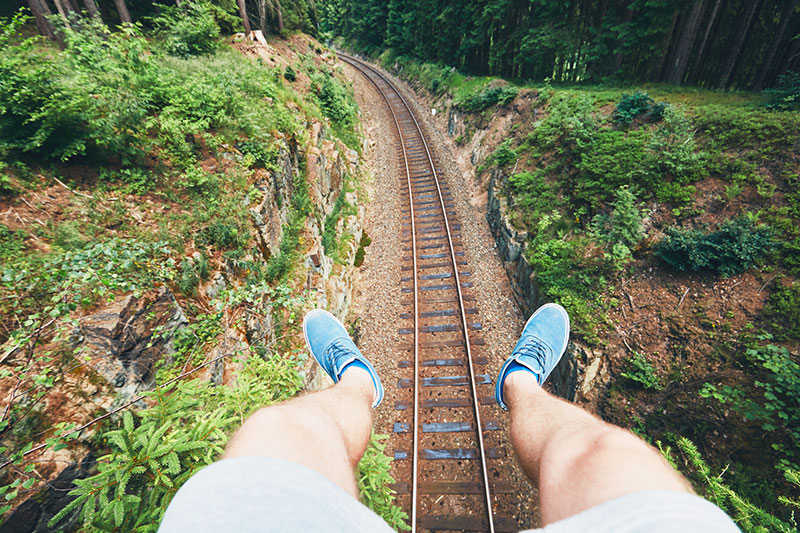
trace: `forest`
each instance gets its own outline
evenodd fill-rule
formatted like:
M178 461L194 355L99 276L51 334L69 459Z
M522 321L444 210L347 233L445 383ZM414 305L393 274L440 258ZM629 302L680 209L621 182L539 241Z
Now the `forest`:
M518 79L551 80L558 82L664 82L680 85L758 90L775 85L782 77L800 69L800 13L797 0L768 1L756 0L478 0L474 1L386 0L323 0L320 7L320 30L350 40L369 53L391 48L398 54L449 65L472 74L489 74Z

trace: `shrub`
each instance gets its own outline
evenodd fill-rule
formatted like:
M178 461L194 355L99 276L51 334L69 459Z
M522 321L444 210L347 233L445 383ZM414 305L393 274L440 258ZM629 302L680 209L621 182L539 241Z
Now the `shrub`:
M289 398L302 388L302 379L293 360L274 355L265 361L251 356L233 384L216 387L203 380L179 381L163 389L145 393L151 407L135 413L123 412L121 424L100 434L100 439L108 445L109 453L97 460L97 473L85 479L77 479L70 495L76 497L48 522L51 528L74 509L79 509L83 530L156 531L167 507L177 489L201 468L212 463L222 452L232 430L258 408Z
M362 502L380 516L393 528L399 531L412 529L407 525L408 516L401 508L394 503L394 491L388 486L395 481L389 473L391 468L391 458L384 453L385 445L381 441L387 439L388 435L380 435L373 433L366 450L357 467L357 483Z
M721 472L717 474L713 472L700 453L695 444L685 437L680 437L677 441L677 446L682 458L681 469L697 489L697 493L723 510L733 519L741 530L746 533L758 533L775 532L788 533L796 531L791 514L789 521L785 522L780 518L753 504L723 481L723 476L727 467ZM659 446L670 464L677 468L677 461L673 455L671 447L662 447L659 441ZM795 485L800 485L796 472L787 473L787 479ZM778 501L788 506L797 506L797 503L781 496Z
M617 123L623 125L630 125L635 118L644 115L648 119L654 121L658 121L662 118L667 107L666 103L657 103L645 92L638 91L633 94L623 94L616 106L612 114L612 119Z
M738 274L756 265L766 252L774 246L773 232L768 226L756 226L750 218L744 216L724 223L715 231L708 233L695 229L668 228L664 239L657 244L654 251L657 256L678 271L696 271L709 270L727 276Z
M220 30L210 9L207 5L194 2L187 2L181 8L167 7L162 7L162 15L156 18L155 23L162 29L166 51L171 55L185 58L190 56L210 54L215 51L218 46L218 38L220 34Z
M786 110L796 109L800 104L800 72L795 72L791 71L779 76L777 86L773 88L763 91L771 96L771 100L767 107L771 109Z
M646 390L662 390L662 386L654 367L645 354L634 352L632 356L628 360L626 370L621 373L622 376L637 384Z
M340 126L345 127L352 126L355 122L355 116L356 110L350 102L344 86L331 74L323 72L312 77L314 84L312 88L314 90L317 100L324 115Z
M294 69L293 69L291 65L287 65L284 71L284 78L289 81L292 82L296 81L296 73Z
M195 237L195 243L200 246L213 246L219 250L236 249L241 248L246 245L249 240L250 236L246 229L241 228L235 224L224 222L214 222L206 227Z
M478 112L495 105L508 105L515 98L518 93L517 89L510 87L490 87L477 92L470 93L459 99L454 102L455 105L467 111Z
M590 141L579 146L577 150L581 155L574 165L579 173L575 181L574 193L577 198L586 202L595 208L612 201L619 187L636 183L636 172L645 156L644 148L649 133L643 130L635 130L628 133L607 129L597 131Z
M593 233L611 247L611 253L606 256L613 261L617 268L621 268L630 258L632 249L636 247L644 236L644 231L642 223L643 213L636 200L635 196L626 185L617 191L612 213L608 215L596 215L592 222Z
M494 152L487 157L477 170L481 172L495 164L499 167L504 167L516 161L518 156L517 151L511 147L512 141L511 139L507 139L496 148Z
M765 316L772 320L775 331L782 337L786 337L794 339L800 339L800 282L796 282L791 285L776 290L770 297L765 309Z

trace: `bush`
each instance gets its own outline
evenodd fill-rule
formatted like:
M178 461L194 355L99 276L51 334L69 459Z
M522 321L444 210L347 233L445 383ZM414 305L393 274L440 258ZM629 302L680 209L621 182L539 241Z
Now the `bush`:
M707 270L716 272L726 277L740 273L756 265L766 252L774 246L773 230L766 226L756 226L750 218L743 216L722 224L718 230L708 233L695 229L668 228L664 239L657 244L654 251L657 256L677 270L693 272Z
M616 123L627 126L631 124L635 118L644 115L646 119L657 121L661 120L667 107L666 103L657 103L645 92L638 91L633 94L623 94L615 108L612 114L612 118Z
M291 65L287 65L284 71L284 78L289 81L292 82L296 81L296 73L294 69L293 69Z
M592 222L593 231L602 241L611 246L611 253L607 254L607 258L613 261L617 268L621 268L630 258L632 249L636 247L645 235L642 223L643 217L642 209L638 206L635 195L631 192L627 186L623 186L617 192L612 213L608 215L596 215Z
M789 286L782 287L772 294L765 308L765 316L772 320L775 331L782 337L786 337L794 339L800 339L800 282L796 282Z
M355 117L356 111L354 107L350 102L346 91L343 85L332 74L323 72L312 77L314 84L312 88L314 90L317 100L324 115L340 126L345 127L352 126L355 122Z
M470 93L455 101L454 105L470 112L478 112L495 105L508 105L515 98L518 93L517 89L510 87L488 87L476 93Z
M167 52L171 55L185 58L190 56L210 54L215 51L218 46L218 38L220 34L220 30L210 9L206 5L194 2L187 2L180 8L162 7L163 14L154 21L162 29Z
M771 100L767 107L771 109L786 110L796 109L800 104L800 72L794 72L790 71L780 76L776 87L763 91L771 96Z
M637 384L646 390L662 390L662 386L654 367L645 354L635 352L628 360L626 370L621 373L622 376Z

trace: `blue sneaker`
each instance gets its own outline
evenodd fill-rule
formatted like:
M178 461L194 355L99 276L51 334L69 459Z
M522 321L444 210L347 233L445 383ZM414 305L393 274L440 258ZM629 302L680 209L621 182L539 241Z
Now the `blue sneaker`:
M329 312L319 309L315 309L306 314L303 323L303 330L306 343L311 353L322 368L332 379L334 383L338 383L346 367L353 365L364 369L370 374L375 388L375 399L372 405L373 409L380 404L384 395L384 390L379 378L375 369L361 353L351 339L343 325Z
M497 378L495 396L498 403L504 410L508 409L503 399L503 388L506 377L514 371L523 370L532 372L536 377L538 384L542 385L555 367L566 349L568 343L570 326L569 317L565 309L558 304L550 303L542 306L529 318L517 343L511 355L502 366Z

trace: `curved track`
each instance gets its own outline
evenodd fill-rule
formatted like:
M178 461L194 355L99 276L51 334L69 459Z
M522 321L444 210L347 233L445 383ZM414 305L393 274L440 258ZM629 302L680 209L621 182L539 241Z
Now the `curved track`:
M404 391L395 406L400 422L394 423L395 443L405 448L395 450L395 460L407 466L395 468L398 494L408 494L407 506L413 530L516 530L516 525L508 516L494 516L497 499L491 492L507 492L507 484L498 479L497 471L490 477L487 458L502 457L502 449L486 447L484 432L499 429L499 425L482 417L493 403L491 380L487 374L476 374L476 366L487 364L486 358L473 353L485 343L479 336L478 310L464 303L475 301L461 244L460 229L448 187L441 178L437 161L420 124L403 95L380 71L351 56L339 53L339 57L359 71L374 85L385 101L394 119L404 168L399 184L408 201L403 232L402 269L410 274L401 279L404 303L411 310L399 317L401 323L411 322L411 327L399 327L400 338L412 338L408 348L413 357L397 364L414 372L409 378L400 379L397 386Z

